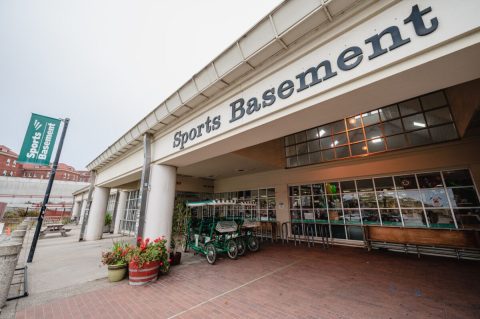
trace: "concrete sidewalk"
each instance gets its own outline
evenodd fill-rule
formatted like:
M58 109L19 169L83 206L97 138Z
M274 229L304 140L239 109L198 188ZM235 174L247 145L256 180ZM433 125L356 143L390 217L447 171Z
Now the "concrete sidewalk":
M78 241L81 226L73 225L65 226L72 229L65 238L58 234L48 234L38 242L33 262L28 264L28 297L8 302L7 306L3 308L0 314L0 318L13 318L16 309L41 302L47 302L54 299L100 288L108 285L106 267L101 264L101 252L110 249L114 241L127 241L133 243L135 238L116 235L104 234L104 239L96 241ZM17 267L22 267L26 262L34 232L32 227L27 233ZM10 296L18 295L18 291L11 289ZM23 278L14 278L18 281Z

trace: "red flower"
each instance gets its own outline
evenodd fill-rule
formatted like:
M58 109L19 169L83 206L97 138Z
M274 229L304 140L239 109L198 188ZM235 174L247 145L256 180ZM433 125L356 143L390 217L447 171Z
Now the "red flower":
M168 262L171 263L172 263L172 259L168 259Z
M157 238L153 241L156 243L160 242L160 238Z
M145 240L145 244L148 244L150 240L151 239L147 238Z
M142 241L142 237L139 236L137 239L137 243L141 242Z

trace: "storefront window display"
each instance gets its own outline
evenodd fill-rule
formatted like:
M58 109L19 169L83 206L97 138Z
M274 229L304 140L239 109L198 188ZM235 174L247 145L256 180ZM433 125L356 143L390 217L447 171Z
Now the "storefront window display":
M332 237L348 239L361 239L360 225L373 225L407 227L442 228L480 228L480 204L477 190L467 169L443 171L379 177L289 186L291 222L299 225L308 223L329 224ZM415 109L412 103L409 113Z

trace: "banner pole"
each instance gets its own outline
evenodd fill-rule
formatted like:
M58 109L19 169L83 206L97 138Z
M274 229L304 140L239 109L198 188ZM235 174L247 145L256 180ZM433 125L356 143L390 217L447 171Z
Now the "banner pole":
M47 187L42 205L38 219L37 224L28 257L27 263L31 263L33 259L35 251L41 228L43 221L47 203L48 203L56 172L66 133L70 118L64 119L64 124L61 137L59 143L56 154L55 159L53 163Z

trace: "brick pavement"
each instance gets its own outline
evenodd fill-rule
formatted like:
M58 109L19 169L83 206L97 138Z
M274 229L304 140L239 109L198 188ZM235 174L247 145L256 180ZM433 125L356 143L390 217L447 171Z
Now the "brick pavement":
M435 318L480 318L480 263L433 257L418 257L384 252L370 252L357 248L335 247L325 251L319 248L267 245L255 254L249 254L236 260L220 259L214 266L208 265L202 256L200 263L173 267L169 275L161 277L156 283L143 287L130 287L127 282L34 306L17 310L16 318L223 318Z

